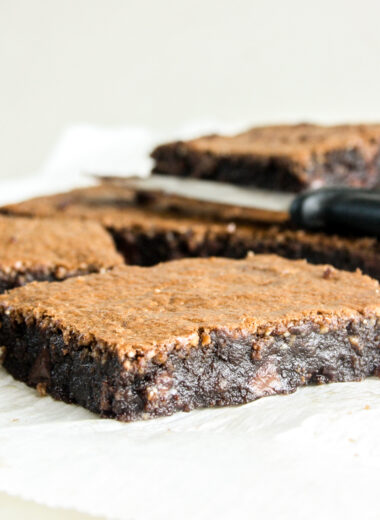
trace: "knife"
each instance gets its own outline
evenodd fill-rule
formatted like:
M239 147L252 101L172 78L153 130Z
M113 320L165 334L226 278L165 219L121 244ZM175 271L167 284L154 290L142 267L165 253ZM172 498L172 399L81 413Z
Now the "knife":
M202 213L220 213L241 218L275 222L291 221L295 226L311 230L337 231L346 234L355 234L380 237L380 191L366 189L342 187L326 187L297 194L242 187L226 183L185 178L179 178L160 175L151 175L147 177L124 177L98 176L102 183L110 184L131 190L140 197L145 195L145 200L154 199L156 206L158 200L165 208L174 207L188 209L195 206Z

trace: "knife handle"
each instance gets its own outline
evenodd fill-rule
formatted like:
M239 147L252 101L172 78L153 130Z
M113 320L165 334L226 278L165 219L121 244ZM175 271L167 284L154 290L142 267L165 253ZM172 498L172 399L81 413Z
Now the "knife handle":
M320 229L339 232L346 235L353 234L367 236L380 236L380 192L374 190L350 188L341 188L333 187L309 191L297 196L292 203L290 210L291 221L299 227L315 230Z

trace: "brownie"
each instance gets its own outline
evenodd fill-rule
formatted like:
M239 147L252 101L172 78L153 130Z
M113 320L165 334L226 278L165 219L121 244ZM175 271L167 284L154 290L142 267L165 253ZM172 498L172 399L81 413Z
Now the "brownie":
M0 296L0 343L3 347L4 367L16 378L57 399L81 405L103 416L129 421L167 415L196 408L242 404L267 395L289 393L306 384L359 380L378 373L380 365L380 295L378 282L364 275L336 270L329 266L313 266L303 261L291 261L270 255L251 255L243 260L217 259L187 259L160 264L154 267L122 266L108 272L69 279L60 283L35 282Z
M41 197L5 207L0 210L11 215L39 216L44 217L59 216L98 220L112 235L119 250L124 256L127 263L145 266L150 266L162 261L191 257L223 256L233 258L244 258L249 250L259 253L274 253L293 259L304 258L313 263L328 263L342 269L353 270L357 268L374 277L380 279L380 241L375 238L342 237L335 235L298 230L286 223L277 225L248 221L238 213L231 215L198 215L198 207L186 213L178 208L165 208L163 200L159 207L147 201L136 203L132 193L110 186L97 186L46 197ZM202 204L203 209L208 205Z
M380 124L366 124L326 126L308 124L257 127L234 136L211 135L187 141L181 141L160 145L153 151L152 156L155 161L154 172L177 176L192 177L271 189L298 192L307 188L317 188L322 186L337 185L364 187L372 187L380 184Z
M117 252L112 239L99 223L95 222L71 219L49 219L14 217L0 216L0 293L35 280L62 280L68 277L101 271L122 263L123 259Z

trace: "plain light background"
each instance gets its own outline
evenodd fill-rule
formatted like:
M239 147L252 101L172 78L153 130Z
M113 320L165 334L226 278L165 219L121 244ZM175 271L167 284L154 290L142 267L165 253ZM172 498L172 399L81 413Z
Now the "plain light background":
M241 124L305 120L330 121L380 120L379 94L380 88L380 2L376 0L187 0L0 0L0 176L12 177L37 170L43 163L51 148L67 125L84 122L102 125L133 124L171 130L191 120L208 119Z
M380 90L380 2L376 0L188 0L0 0L0 177L13 177L39 170L51 149L67 125L82 123L110 126L132 124L170 131L190 121L211 119L234 124L311 120L324 122L370 120L380 120L379 94ZM46 508L11 498L0 493L0 509L9 518L46 518L89 518L75 513L55 513Z

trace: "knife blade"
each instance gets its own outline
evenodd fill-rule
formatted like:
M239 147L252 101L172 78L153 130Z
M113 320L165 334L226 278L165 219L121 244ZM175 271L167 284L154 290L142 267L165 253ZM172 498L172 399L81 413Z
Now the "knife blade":
M102 183L110 184L129 189L138 194L143 194L165 199L168 206L171 202L186 207L195 203L206 212L214 213L218 211L236 214L257 220L272 222L282 222L289 220L298 227L314 230L337 231L346 234L355 234L380 236L380 192L366 189L341 187L326 187L297 194L272 191L234 185L226 183L188 178L179 178L162 175L151 175L147 177L126 177L104 176L99 177Z

